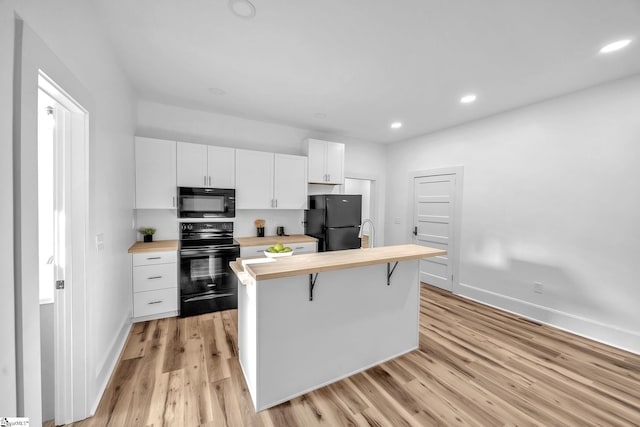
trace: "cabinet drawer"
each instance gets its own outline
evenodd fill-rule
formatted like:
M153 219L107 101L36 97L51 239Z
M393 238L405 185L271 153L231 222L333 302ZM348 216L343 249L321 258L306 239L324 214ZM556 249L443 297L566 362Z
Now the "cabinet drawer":
M137 266L157 264L176 263L177 261L177 252L173 251L164 251L160 252L155 252L133 253L133 266Z
M294 255L298 254L309 253L313 253L317 252L317 243L315 242L308 242L306 243L294 243L287 245L289 246L293 249L294 253Z
M308 242L304 243L287 243L283 245L293 248L294 255L298 254L307 253L315 253L317 250L317 242ZM242 258L264 256L264 251L273 245L262 245L260 246L255 246L241 247L240 250L241 251L240 256Z
M134 292L138 292L156 290L177 287L177 263L172 263L168 264L147 265L137 266L133 267L133 288Z
M134 293L134 299L133 303L134 307L134 317L139 317L173 311L177 311L178 305L178 298L177 287L172 288L152 291Z
M241 247L240 250L240 257L242 258L253 257L264 256L264 251L273 245L262 245L260 246L255 246Z

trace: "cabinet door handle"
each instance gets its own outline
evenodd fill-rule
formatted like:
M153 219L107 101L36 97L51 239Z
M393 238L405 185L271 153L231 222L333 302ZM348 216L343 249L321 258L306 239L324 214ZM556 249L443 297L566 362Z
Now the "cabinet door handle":
M207 178L208 177L204 176L203 177L204 182L203 183L205 187L207 184Z
M294 249L298 250L299 249L304 249L304 247L300 246L302 247L295 247Z
M172 206L175 207L176 207L176 199L174 195L172 198Z
M278 205L277 201L278 202L276 198L275 201L275 207L276 209Z
M331 181L330 176L330 174L327 174L327 178L328 176L327 181L330 182Z
M211 186L211 176L209 176L209 186Z
M157 256L159 257L148 257L145 259L150 260L154 260L161 259L161 257Z
M146 279L151 280L156 279L160 279L164 276L151 276L153 277L149 277Z
M262 253L265 251L263 250L257 250L256 253Z
M148 303L149 305L158 304L163 302L162 300L158 300L156 301L152 301Z

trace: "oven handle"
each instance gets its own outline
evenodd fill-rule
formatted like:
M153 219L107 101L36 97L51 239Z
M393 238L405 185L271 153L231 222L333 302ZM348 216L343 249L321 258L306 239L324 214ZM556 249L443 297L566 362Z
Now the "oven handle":
M196 249L180 250L180 256L183 257L190 258L199 256L203 255L214 254L220 254L226 252L236 252L237 247L233 246L228 246L226 247L221 247L213 249L206 249L204 250L200 249Z
M188 303L189 302L195 302L199 301L208 300L225 297L231 296L235 295L232 293L227 293L223 294L213 294L198 296L186 299L182 302Z

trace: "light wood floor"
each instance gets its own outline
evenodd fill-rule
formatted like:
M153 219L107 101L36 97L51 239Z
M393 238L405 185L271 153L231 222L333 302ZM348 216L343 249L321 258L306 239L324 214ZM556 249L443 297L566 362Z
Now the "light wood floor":
M586 426L640 425L640 357L545 326L423 286L421 308L420 349L351 377L257 414L254 410L237 360L237 312L229 311L182 319L170 318L135 325L95 416L74 426L313 426L317 425L426 426L436 425L495 426L503 425Z

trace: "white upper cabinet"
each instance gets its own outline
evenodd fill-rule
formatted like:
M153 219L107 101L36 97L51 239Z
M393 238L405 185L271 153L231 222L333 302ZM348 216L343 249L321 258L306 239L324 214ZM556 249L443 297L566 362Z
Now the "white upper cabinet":
M320 184L344 184L344 161L345 145L341 143L311 139L306 140L307 156L308 154L309 173L308 182Z
M274 176L274 192L275 208L282 209L307 209L307 158L302 156L289 155L283 154L275 154L274 163L275 167Z
M203 187L207 186L207 146L203 145L181 142L177 142L177 186L182 187Z
M246 150L236 150L236 209L305 209L307 205L307 157Z
M224 147L209 146L207 145L177 142L177 184L181 187L200 187L231 188L235 188L235 149Z
M236 209L272 209L273 194L274 153L262 152L238 149L236 152Z
M209 186L216 188L235 188L235 149L226 147L209 146L207 152L208 166Z
M137 209L176 209L176 142L142 137L135 137L136 188L135 197L135 205Z

